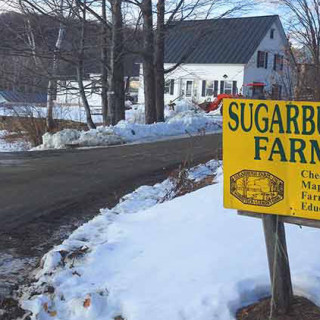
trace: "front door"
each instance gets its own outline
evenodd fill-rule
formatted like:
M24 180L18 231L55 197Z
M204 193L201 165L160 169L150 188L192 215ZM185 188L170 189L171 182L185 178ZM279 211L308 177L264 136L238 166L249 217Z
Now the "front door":
M191 80L187 80L186 83L186 97L190 97L192 96L193 88L193 81Z

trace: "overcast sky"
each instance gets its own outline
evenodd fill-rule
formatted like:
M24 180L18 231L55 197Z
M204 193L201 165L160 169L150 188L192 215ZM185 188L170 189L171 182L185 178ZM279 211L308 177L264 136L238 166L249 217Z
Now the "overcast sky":
M280 16L280 18L285 18L286 14L285 10L278 5L273 3L272 4L270 0L255 0L257 3L256 9L252 11L255 12L256 12L257 15L271 15L276 14Z

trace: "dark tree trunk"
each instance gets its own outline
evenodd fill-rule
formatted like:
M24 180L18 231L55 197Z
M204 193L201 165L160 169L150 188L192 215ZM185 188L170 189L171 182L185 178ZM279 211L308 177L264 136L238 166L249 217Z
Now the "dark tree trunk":
M130 83L131 77L129 76L126 77L125 86L125 94L128 94L130 91Z
M60 22L58 34L53 55L52 69L50 78L48 83L47 92L47 109L46 124L48 132L52 132L55 127L55 123L53 119L53 112L54 98L56 94L57 88L57 82L58 62L59 64L58 56L61 50L63 41L65 36L65 32L66 32L64 24ZM59 8L61 16L63 16L63 0L60 0L60 8Z
M145 118L146 124L150 124L156 122L157 119L155 101L155 86L154 59L154 38L153 27L152 4L152 0L143 0L141 4L141 9L143 17L143 25L144 47L143 67L144 83L145 109Z
M85 110L86 116L86 122L89 129L95 129L96 127L92 119L91 114L90 108L86 95L85 89L83 83L83 62L84 61L80 60L77 66L77 78L79 89L80 95L82 102L82 104Z
M155 100L156 108L157 122L164 122L164 89L165 85L164 74L164 49L165 27L164 23L165 5L165 0L158 0L157 7L157 24L156 37L155 60L155 92L156 102Z
M82 102L83 106L85 109L86 115L87 125L89 129L95 129L96 127L92 120L90 108L86 95L85 89L83 83L83 68L84 54L84 50L86 31L86 9L85 6L82 10L81 36L80 40L79 49L77 69L77 78L79 89L80 95ZM86 4L86 0L84 0L84 4Z
M122 0L111 0L112 22L112 39L111 62L110 64L111 70L109 78L108 110L108 123L114 125L120 121L125 119L125 105L124 78L123 55L123 25L121 5L122 5Z
M55 124L53 118L53 114L54 98L53 98L56 92L56 80L54 80L50 79L48 83L47 92L47 107L46 124L46 128L47 132L51 132L54 130L55 126Z
M108 40L108 30L105 24L103 23L102 22L101 33L101 87L102 89L101 94L102 112L103 118L103 124L106 125L107 123L108 99L108 73L107 69L108 63L108 54L107 50ZM107 21L106 8L106 0L102 0L102 18L105 22Z

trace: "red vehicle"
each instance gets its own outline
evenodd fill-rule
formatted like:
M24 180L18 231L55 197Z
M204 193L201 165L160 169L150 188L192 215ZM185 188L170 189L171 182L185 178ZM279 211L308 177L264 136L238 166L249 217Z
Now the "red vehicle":
M223 99L228 98L239 98L244 96L238 95L224 94L220 94L211 102L206 102L199 104L199 107L205 111L208 112L214 111L218 109L220 106L220 112L222 115L222 107Z
M222 105L223 103L223 99L228 98L244 98L244 96L240 94L232 95L233 94L228 94L222 93L224 94L220 94L211 102L206 102L199 104L199 108L200 106L204 111L209 112L216 110L220 107L220 112L222 115L223 111ZM248 88L249 86L251 90L252 88L252 95L251 93L252 98L262 98L263 94L263 90L265 85L266 84L258 82L254 82L246 85Z

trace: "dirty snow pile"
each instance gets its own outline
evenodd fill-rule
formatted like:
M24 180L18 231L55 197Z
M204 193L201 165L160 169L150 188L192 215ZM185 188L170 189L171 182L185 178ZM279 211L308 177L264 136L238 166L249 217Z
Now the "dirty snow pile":
M119 316L127 320L143 320L147 318L154 320L205 320L209 319L224 320L236 319L234 315L238 308L270 294L267 262L261 220L238 216L234 210L223 209L222 198L223 185L221 173L222 169L218 169L217 183L162 203L158 201L166 198L174 189L172 181L167 180L152 187L142 187L124 198L120 204L111 210L102 210L101 214L77 230L61 245L56 247L42 259L42 268L37 274L37 280L28 299L26 294L21 303L25 309L32 311L31 319L84 320L112 320ZM320 238L319 230L308 228L301 229L297 226L287 226L287 240L295 294L306 296L320 306L320 257L316 254ZM216 167L217 163L213 163L199 171L204 175Z
M31 148L30 144L25 141L21 139L17 139L13 141L8 141L10 140L5 139L9 132L5 130L0 130L0 152L6 152L25 151Z
M188 134L201 134L221 131L222 123L222 119L215 116L211 116L201 111L196 112L192 110L180 112L168 119L162 123L156 123L148 125L135 123L131 123L127 121L120 121L117 125L108 127L100 127L87 131L80 131L73 129L66 129L54 134L46 133L43 137L43 144L37 147L36 150L55 149L61 149L73 145L82 147L95 146L102 146L126 143L134 142L153 141L172 136L178 136Z

